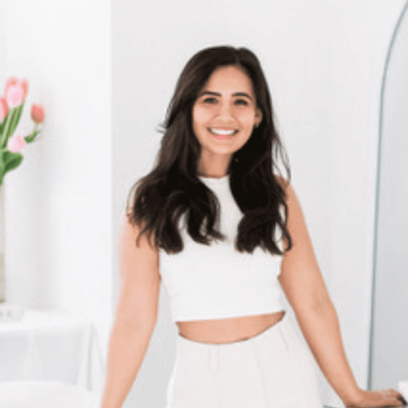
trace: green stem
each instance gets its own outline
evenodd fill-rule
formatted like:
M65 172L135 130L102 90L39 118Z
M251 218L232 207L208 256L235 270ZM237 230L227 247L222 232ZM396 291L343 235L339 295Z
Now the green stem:
M25 139L27 143L31 143L31 142L35 141L35 139L37 135L39 132L40 131L36 129L36 126L33 131L33 132L23 138Z
M13 119L14 114L16 109L14 108L9 114L6 119L3 131L1 138L0 144L0 148L4 148L6 145L8 139L8 135L10 127L10 125Z
M11 136L14 132L18 124L21 117L24 106L25 101L24 100L20 106L16 108L16 114L14 115L14 119L12 125L10 129L10 134Z

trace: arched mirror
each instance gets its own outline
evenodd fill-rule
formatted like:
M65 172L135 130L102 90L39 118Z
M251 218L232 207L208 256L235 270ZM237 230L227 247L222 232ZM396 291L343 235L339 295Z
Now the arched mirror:
M408 379L408 229L408 20L407 3L397 24L390 46L384 72L381 102L378 174L373 290L373 305L369 377L369 389L396 387L399 381Z

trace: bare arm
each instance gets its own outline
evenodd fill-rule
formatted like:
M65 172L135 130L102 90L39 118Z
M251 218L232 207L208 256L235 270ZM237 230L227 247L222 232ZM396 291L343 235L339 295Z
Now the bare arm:
M296 315L299 325L312 352L324 375L347 407L373 407L403 406L401 394L394 390L378 391L365 391L359 388L354 377L346 356L342 340L338 318L318 265L300 205L292 185L286 186L288 210L288 227L292 240L293 248L283 256L281 274L279 278L282 287Z
M136 227L130 225L124 217L121 228L120 245L120 263L121 289L114 322L110 337L105 385L101 408L120 408L131 388L145 356L157 319L158 301L160 286L160 278L158 264L158 252L150 246L145 235L140 239L140 246L136 247L135 241L138 231Z

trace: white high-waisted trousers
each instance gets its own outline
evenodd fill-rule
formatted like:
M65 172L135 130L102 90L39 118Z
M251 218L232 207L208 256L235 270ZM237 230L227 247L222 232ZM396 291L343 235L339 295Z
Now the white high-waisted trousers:
M315 366L309 349L301 342L285 313L283 319L258 335L241 341L220 344L196 342L183 337L179 334L177 338L176 360L167 389L167 401L166 408L322 408Z

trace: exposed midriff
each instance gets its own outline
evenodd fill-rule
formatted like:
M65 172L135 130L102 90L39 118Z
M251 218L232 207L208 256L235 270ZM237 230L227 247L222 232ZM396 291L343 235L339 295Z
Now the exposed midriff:
M179 334L183 337L196 342L220 344L245 340L257 335L266 330L278 322L283 318L285 311L278 311L280 312L266 314L219 319L176 322L179 330Z

